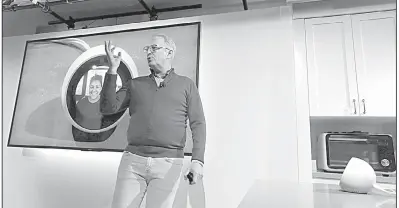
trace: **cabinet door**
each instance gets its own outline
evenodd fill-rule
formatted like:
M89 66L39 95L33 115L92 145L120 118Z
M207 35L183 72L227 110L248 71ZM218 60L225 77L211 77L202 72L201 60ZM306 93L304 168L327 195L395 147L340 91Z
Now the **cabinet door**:
M359 97L361 102L360 109L361 114L367 116L396 116L396 28L395 11L388 12L384 12L361 14L352 16L355 56L358 81Z
M346 15L342 16L310 19L306 20L306 40L308 72L310 116L359 116L358 103L358 96L356 78L351 22L350 16Z

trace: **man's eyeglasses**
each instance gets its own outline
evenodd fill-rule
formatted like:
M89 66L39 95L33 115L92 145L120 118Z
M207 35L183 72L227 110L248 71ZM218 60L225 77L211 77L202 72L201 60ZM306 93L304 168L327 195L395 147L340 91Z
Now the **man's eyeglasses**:
M164 47L150 46L145 46L143 49L144 52L146 53L150 52L152 53L160 49L164 48L168 50L172 50L171 49Z

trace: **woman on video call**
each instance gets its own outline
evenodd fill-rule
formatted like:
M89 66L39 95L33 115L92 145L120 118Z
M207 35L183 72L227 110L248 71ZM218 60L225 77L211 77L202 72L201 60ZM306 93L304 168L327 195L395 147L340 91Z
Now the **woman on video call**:
M77 109L76 122L84 128L92 130L97 129L101 129L102 121L102 115L100 112L100 95L102 88L102 80L103 80L101 75L95 75L90 79L89 90L89 96L86 96L77 102L76 107Z

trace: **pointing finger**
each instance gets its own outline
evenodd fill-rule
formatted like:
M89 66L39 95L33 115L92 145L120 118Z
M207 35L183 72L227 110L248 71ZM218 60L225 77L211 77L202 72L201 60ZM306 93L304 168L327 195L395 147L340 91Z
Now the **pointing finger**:
M108 49L107 42L106 40L104 43L106 53L108 53Z
M108 45L109 50L110 49L112 45L111 40L109 40Z

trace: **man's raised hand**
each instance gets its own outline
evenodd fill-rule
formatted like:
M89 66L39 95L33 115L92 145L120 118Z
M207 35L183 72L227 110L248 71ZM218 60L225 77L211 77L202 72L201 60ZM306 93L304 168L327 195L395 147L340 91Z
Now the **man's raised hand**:
M108 73L112 74L116 74L121 61L121 52L117 53L119 54L117 55L114 54L115 46L111 45L111 41L105 41L105 49L109 65L109 68Z

